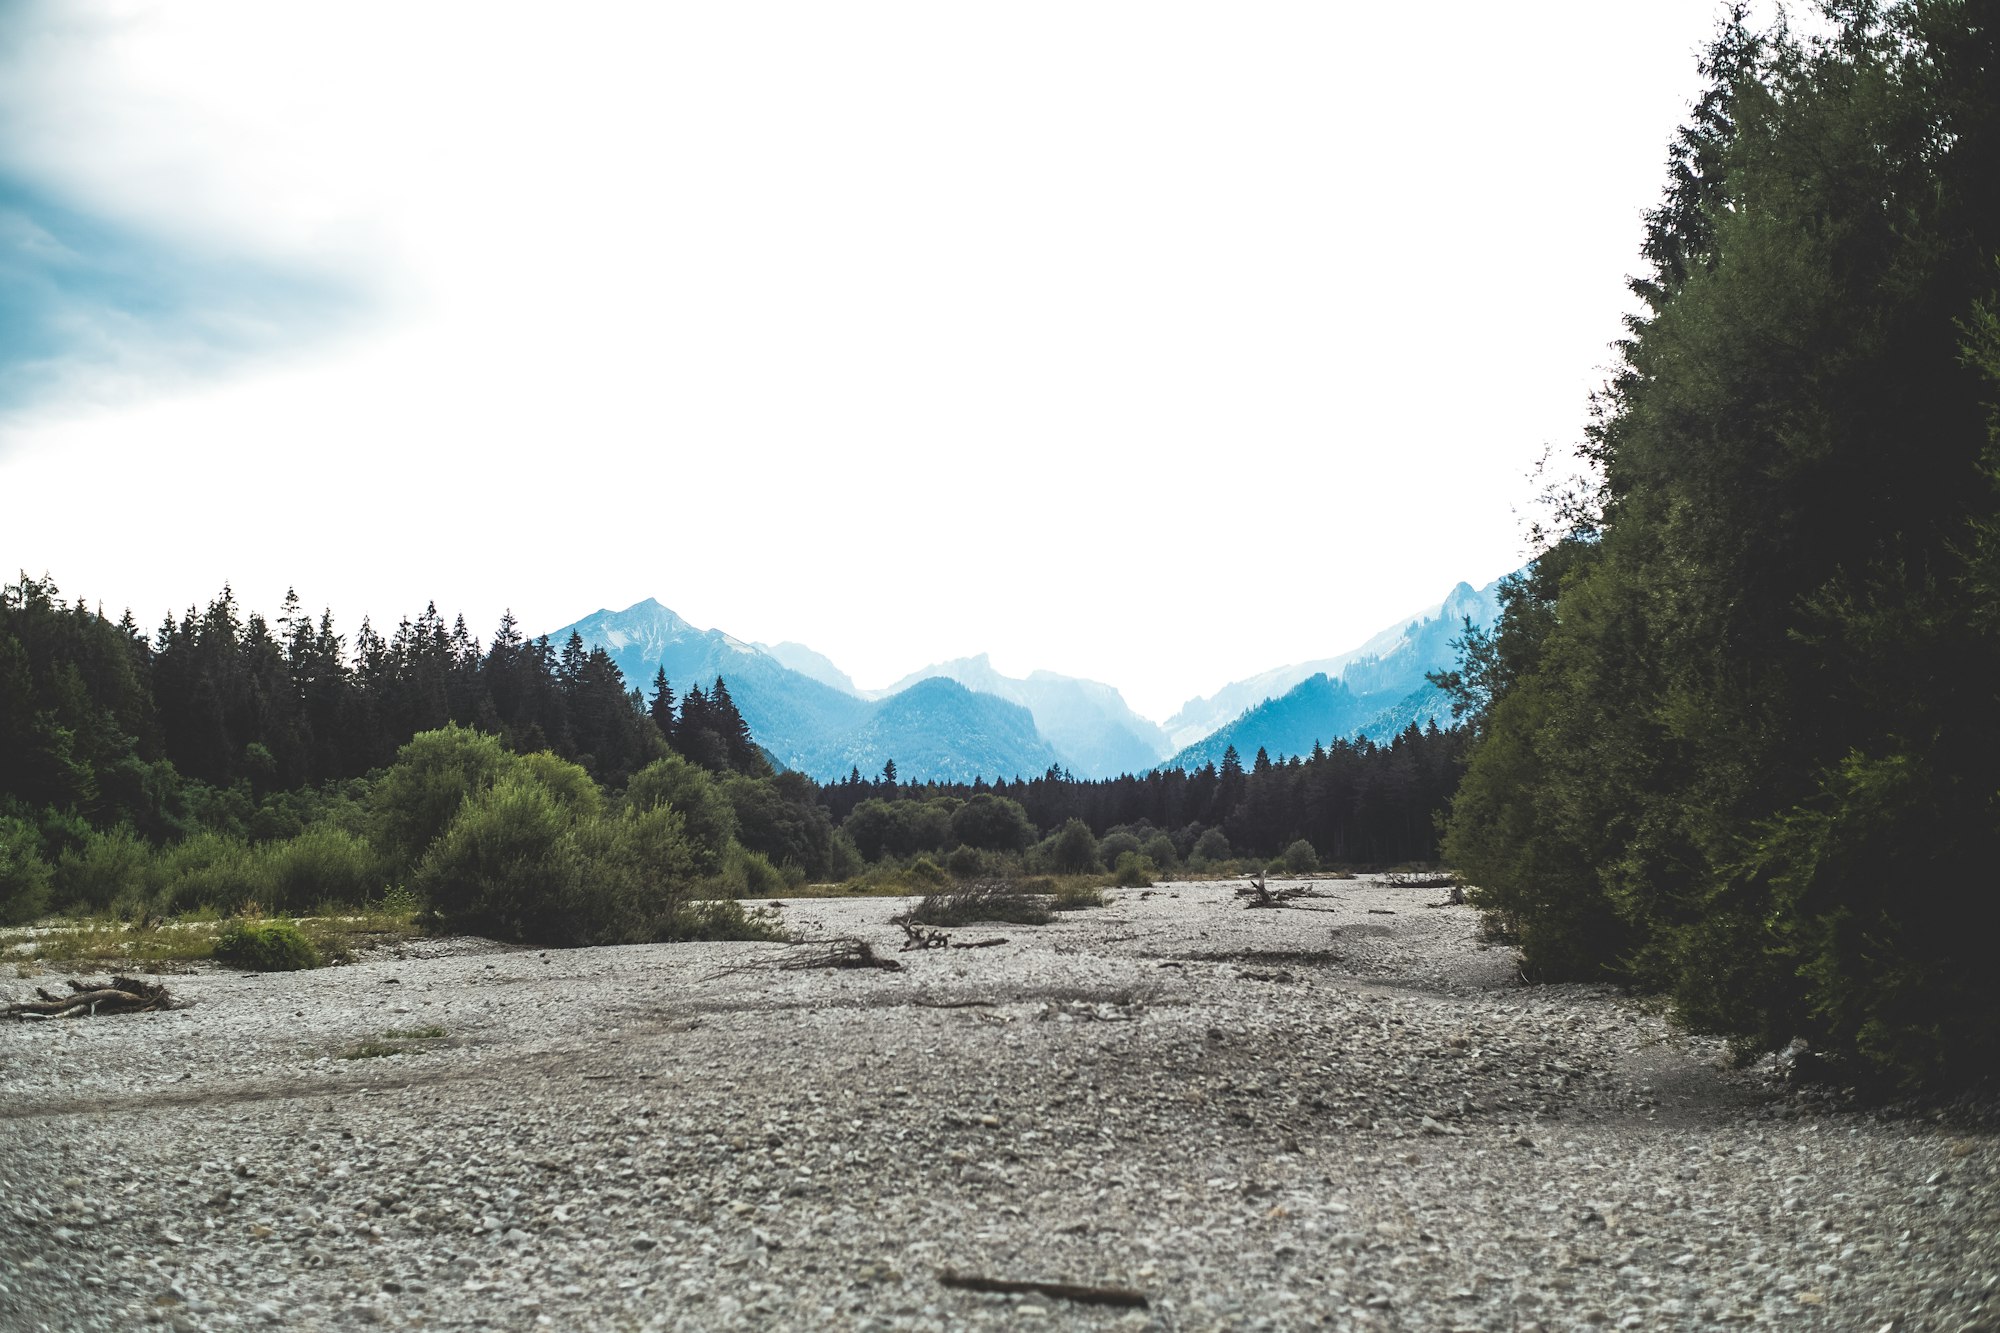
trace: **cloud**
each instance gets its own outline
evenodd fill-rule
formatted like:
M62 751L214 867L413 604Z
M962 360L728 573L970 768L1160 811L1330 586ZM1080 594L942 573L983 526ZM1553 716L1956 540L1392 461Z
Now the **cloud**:
M159 106L108 95L122 25L34 3L0 7L0 157L0 420L0 451L7 449L5 425L38 411L75 404L131 401L178 382L215 378L256 360L298 351L351 329L375 303L353 266L262 244L226 219L202 218L197 207L205 184L196 173L181 173L177 201L171 184L176 127ZM148 154L154 159L151 173L132 169Z
M251 357L266 356L328 337L349 325L368 303L356 285L340 276L241 256L208 252L71 208L0 165L0 309L0 415L63 397L121 398L166 379L216 375Z

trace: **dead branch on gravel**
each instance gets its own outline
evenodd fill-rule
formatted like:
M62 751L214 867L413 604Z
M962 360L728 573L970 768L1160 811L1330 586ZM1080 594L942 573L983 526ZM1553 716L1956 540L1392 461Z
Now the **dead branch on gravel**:
M891 920L898 925L947 926L964 925L982 921L1002 921L1028 925L1046 924L1052 917L1047 897L1028 892L1010 880L974 882L926 893L906 911Z
M823 941L800 941L802 945L819 944L820 948L815 952L803 955L786 954L772 965L784 970L871 969L889 971L901 970L903 965L896 960L879 957L868 942L857 937L842 937Z
M1005 1294L1039 1294L1077 1303L1130 1308L1149 1308L1149 1300L1143 1293L1125 1288L1033 1281L997 1279L959 1273L948 1267L940 1271L939 1281L944 1286L967 1290Z
M1275 909L1286 907L1293 899L1321 896L1308 885L1300 884L1279 888L1268 888L1264 874L1258 873L1250 876L1247 883L1236 890L1236 896L1248 899L1244 905L1246 909L1268 908Z
M900 971L903 965L897 960L879 957L868 942L857 937L835 937L824 939L799 939L783 954L757 959L741 965L725 968L711 975L708 980L767 969L790 970L865 969ZM811 948L813 952L799 953L800 948Z
M1459 884L1457 875L1447 872L1396 872L1383 875L1382 882L1395 887L1428 888L1448 888Z
M954 940L943 930L925 928L914 924L908 920L898 920L905 935L905 942L899 951L906 952L914 950L923 951L935 949L979 949L995 947L1009 942L1004 936L980 941L959 942Z
M4 1014L23 1020L84 1017L102 1014L153 1012L173 1007L173 1000L165 985L125 976L115 976L104 982L70 979L65 982L71 993L60 997L39 986L35 989L40 1000L14 1003L7 1006Z

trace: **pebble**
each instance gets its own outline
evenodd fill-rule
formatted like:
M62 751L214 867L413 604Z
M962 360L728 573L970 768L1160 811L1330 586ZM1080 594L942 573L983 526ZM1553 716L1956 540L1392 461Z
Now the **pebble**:
M1468 908L1420 909L1436 895L1367 879L1323 883L1315 911L1243 911L1227 885L1186 885L1005 933L1010 943L974 954L911 954L896 974L758 969L773 945L707 944L538 953L445 939L334 970L251 979L213 970L175 979L193 1008L105 1021L60 1037L23 1024L1 1028L0 1176L12 1267L0 1275L0 1327L344 1328L371 1321L430 1328L941 1329L1019 1322L1066 1328L1638 1328L1806 1322L1929 1333L1990 1326L2000 1308L2000 1229L1993 1225L2000 1161L1990 1117L1949 1122L1855 1109L1784 1086L1775 1072L1723 1069L1725 1052L1600 986L1521 987ZM980 1276L1137 1287L1152 1305L1136 1311L942 1287L945 1267ZM800 900L782 910L813 935L857 934L895 955L894 900ZM407 1070L336 1056L391 1029L436 1024L452 1037Z

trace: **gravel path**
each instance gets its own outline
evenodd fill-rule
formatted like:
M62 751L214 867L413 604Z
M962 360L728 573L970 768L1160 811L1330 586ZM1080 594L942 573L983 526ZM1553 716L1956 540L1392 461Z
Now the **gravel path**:
M542 953L445 940L315 974L173 978L193 1006L166 1014L0 1026L0 1329L256 1328L753 1329L1030 1327L1163 1329L1709 1327L2000 1330L2000 1142L1928 1120L1811 1110L1630 1002L1593 988L1516 986L1508 952L1483 946L1469 908L1431 908L1438 891L1338 881L1286 911L1244 911L1226 885L1166 885L1042 927L973 927L958 938L1008 937L995 949L896 955L895 899L794 901L783 915L816 935L862 934L905 971L792 972L748 965L785 951L740 943ZM944 1267L985 1276L1132 1287L1151 1298L1144 1311L945 1288ZM371 1040L408 1053L343 1059Z

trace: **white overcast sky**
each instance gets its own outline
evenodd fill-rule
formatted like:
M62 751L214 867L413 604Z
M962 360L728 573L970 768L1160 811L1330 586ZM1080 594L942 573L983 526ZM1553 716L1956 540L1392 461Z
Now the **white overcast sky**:
M1520 565L1536 456L1576 441L1610 354L1669 136L1699 89L1694 57L1720 14L1713 3L1039 3L275 4L174 1L0 7L0 294L13 308L0 335L0 571L25 570L149 625L231 583L244 606L273 613L289 584L347 631L437 604L487 637L505 606L534 632L649 597L745 639L805 641L872 686L931 661L987 650L1006 672L1043 668L1110 681L1154 718L1237 677L1349 648L1390 621Z

